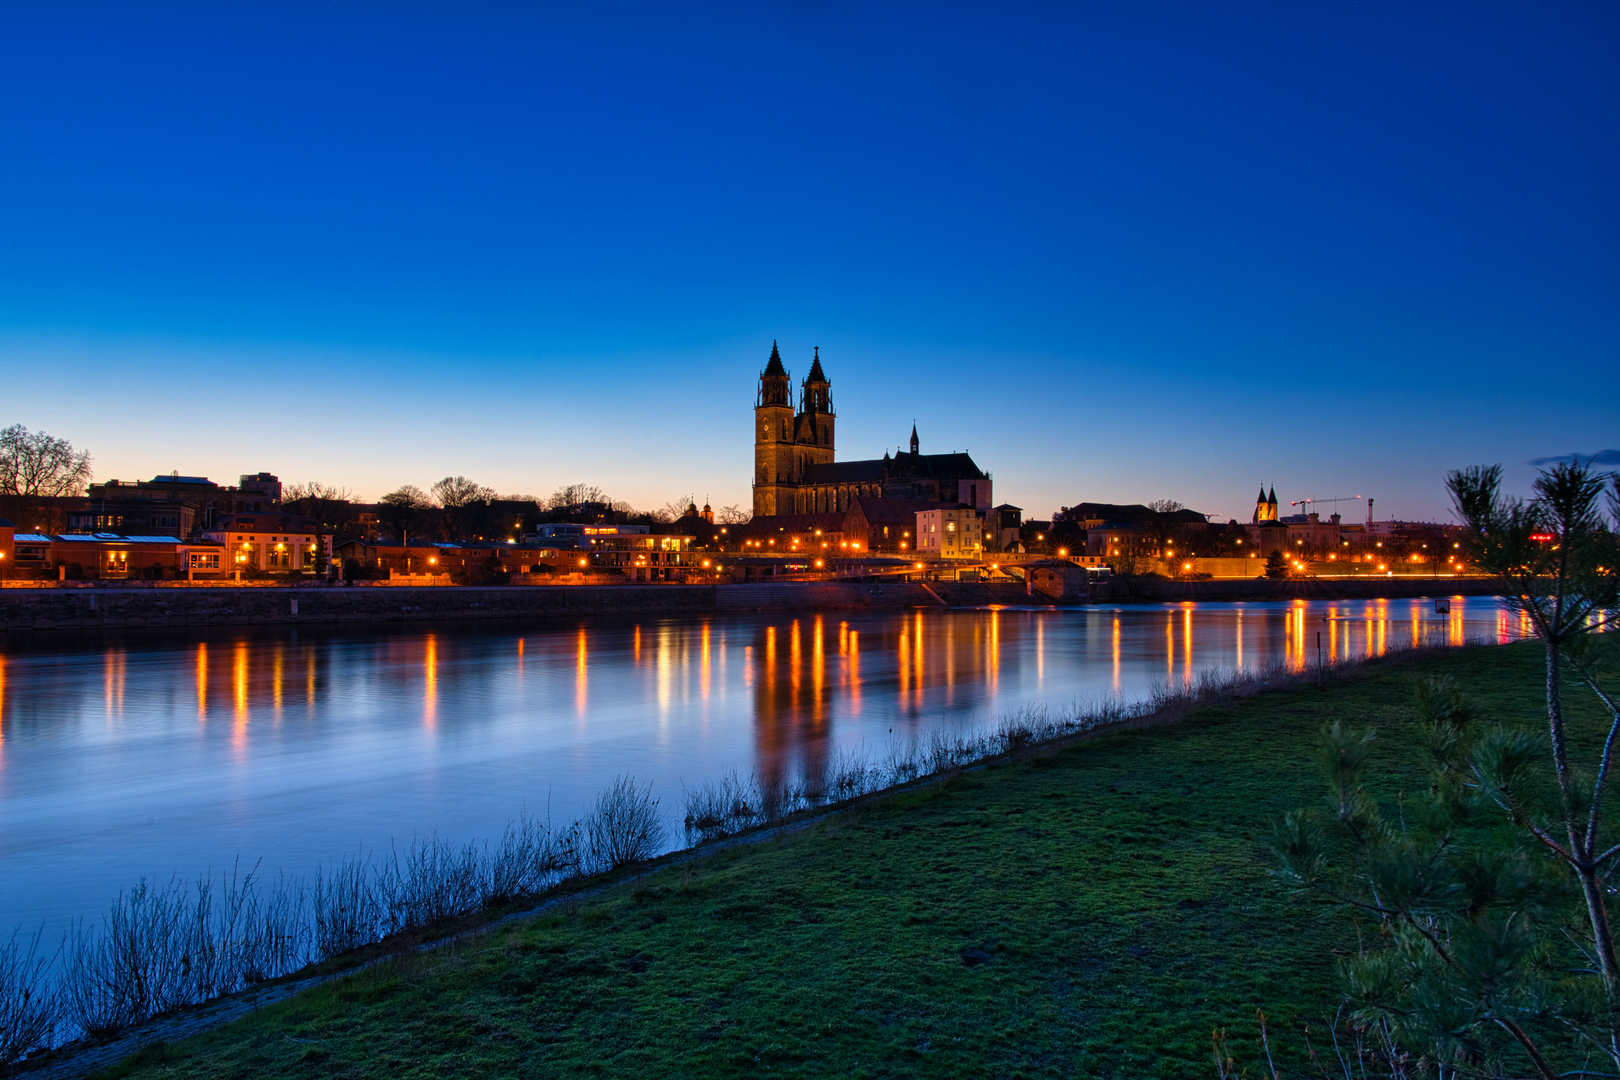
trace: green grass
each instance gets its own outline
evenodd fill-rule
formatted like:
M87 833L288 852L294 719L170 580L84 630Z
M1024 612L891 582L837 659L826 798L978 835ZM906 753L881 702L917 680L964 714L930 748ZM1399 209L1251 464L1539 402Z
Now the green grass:
M1333 953L1354 947L1354 932L1339 913L1289 896L1274 878L1266 842L1272 818L1322 794L1313 758L1321 726L1333 718L1375 725L1386 783L1423 783L1425 758L1409 727L1412 678L1427 671L1454 674L1501 720L1539 717L1540 651L1534 643L1383 663L1328 685L1273 693L1196 713L1181 726L1094 740L1047 758L1003 766L836 816L802 833L666 869L563 913L504 929L455 948L386 964L178 1045L153 1048L109 1073L136 1077L961 1076L1211 1077L1211 1028L1226 1026L1239 1061L1260 1062L1254 1010L1264 1007L1284 1074L1304 1069L1301 1025L1324 1025L1339 1003ZM1582 723L1596 723L1578 694L1570 695Z

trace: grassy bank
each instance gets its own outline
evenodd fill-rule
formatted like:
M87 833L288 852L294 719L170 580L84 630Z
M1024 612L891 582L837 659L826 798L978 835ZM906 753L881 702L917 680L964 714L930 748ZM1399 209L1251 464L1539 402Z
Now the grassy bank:
M1274 816L1320 797L1314 757L1320 726L1336 717L1377 726L1380 758L1413 783L1424 777L1423 752L1408 728L1411 679L1421 671L1454 674L1500 719L1538 715L1540 652L1531 645L1461 651L1376 665L1337 680L1205 709L1179 727L1098 738L1055 755L1005 765L829 818L808 831L666 869L560 912L434 953L408 955L183 1044L155 1048L107 1074L147 1077L687 1075L1211 1077L1210 1030L1224 1026L1239 1061L1260 1062L1254 1010L1265 1008L1281 1072L1304 1072L1302 1026L1325 1027L1338 1001L1332 952L1355 947L1343 917L1287 896L1271 876L1266 839Z

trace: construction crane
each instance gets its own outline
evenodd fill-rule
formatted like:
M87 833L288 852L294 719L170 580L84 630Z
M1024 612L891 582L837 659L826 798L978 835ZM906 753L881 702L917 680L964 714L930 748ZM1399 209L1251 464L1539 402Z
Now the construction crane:
M1289 506L1299 506L1303 505L1307 507L1317 503L1334 503L1359 500L1364 496L1358 494L1350 497L1327 498L1325 499L1307 498L1302 500L1291 501Z

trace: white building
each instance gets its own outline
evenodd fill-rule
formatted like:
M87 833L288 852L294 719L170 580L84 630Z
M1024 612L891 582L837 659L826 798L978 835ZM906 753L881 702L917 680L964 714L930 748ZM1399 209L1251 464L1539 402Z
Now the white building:
M958 559L978 559L983 557L983 511L966 505L918 511L916 515L916 550L917 556Z

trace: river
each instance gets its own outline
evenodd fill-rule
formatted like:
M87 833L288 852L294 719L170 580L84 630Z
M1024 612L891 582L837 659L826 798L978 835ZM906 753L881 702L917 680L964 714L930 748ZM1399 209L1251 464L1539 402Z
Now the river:
M298 875L341 855L436 831L457 840L494 838L522 810L571 820L619 772L651 781L678 839L683 787L729 769L791 775L835 748L861 748L874 757L936 725L979 727L1020 706L1141 698L1162 685L1187 685L1204 669L1317 664L1343 662L1411 644L1512 640L1523 628L1494 598L1414 600L839 612L552 622L538 628L417 628L371 633L276 631L0 643L0 932L96 915L136 880L219 872L236 858Z

